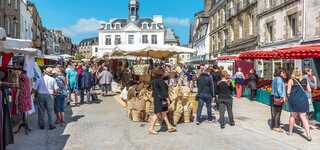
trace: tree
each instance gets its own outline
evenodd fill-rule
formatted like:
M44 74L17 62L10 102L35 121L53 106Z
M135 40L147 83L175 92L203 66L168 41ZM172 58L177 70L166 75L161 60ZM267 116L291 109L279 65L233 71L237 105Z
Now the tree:
M75 59L78 60L80 60L85 58L81 53L77 52L75 55Z

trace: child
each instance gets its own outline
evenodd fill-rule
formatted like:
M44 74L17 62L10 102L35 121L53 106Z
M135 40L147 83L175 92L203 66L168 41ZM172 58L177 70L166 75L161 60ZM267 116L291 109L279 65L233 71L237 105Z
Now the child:
M217 87L218 101L219 105L220 123L221 129L224 129L225 127L225 119L224 115L226 110L227 109L229 120L230 125L233 126L235 125L233 117L232 106L233 101L232 94L232 90L231 83L229 79L229 75L228 75L227 71L222 71L221 77L221 81L218 82Z

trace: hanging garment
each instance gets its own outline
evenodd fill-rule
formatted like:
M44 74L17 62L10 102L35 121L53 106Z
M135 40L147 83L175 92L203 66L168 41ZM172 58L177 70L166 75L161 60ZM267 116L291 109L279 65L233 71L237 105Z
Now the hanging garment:
M4 53L2 56L2 64L1 69L6 70L9 63L13 55L12 53Z
M17 89L16 88L12 88L11 93L12 101L11 114L12 116L16 116L17 114Z
M27 55L26 54L24 61L23 71L24 70L28 73L26 73L29 78L32 79L34 76L35 58L33 56Z
M4 136L3 130L4 132L3 123L3 100L2 93L0 90L0 150L5 150L4 139L3 134Z
M31 94L30 85L30 81L26 74L22 73L20 76L20 86L21 88L19 92L18 100L18 104L19 112L27 112L31 110L32 108Z
M3 108L3 120L4 126L3 124L4 134L3 133L4 141L4 150L7 145L15 143L14 142L14 138L12 125L11 120L9 109L8 95L9 95L7 90L3 90L3 103L4 101Z

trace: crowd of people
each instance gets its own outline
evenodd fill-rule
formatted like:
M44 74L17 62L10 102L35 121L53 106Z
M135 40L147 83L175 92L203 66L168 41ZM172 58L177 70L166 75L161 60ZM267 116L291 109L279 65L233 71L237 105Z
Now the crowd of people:
M182 67L178 69L171 69L166 66L158 66L154 73L152 82L153 95L155 102L155 115L150 124L149 133L156 134L154 127L156 120L163 119L171 132L177 130L167 120L168 107L170 104L168 93L168 85L172 85L182 77L186 77L188 82L185 86L190 87L191 91L195 88L197 89L197 94L196 98L198 102L198 106L195 121L197 125L201 124L202 118L201 114L204 104L207 108L207 120L211 122L215 119L212 110L216 109L220 115L219 120L221 129L224 129L226 124L225 115L227 110L230 127L235 125L232 108L234 98L239 99L242 95L244 86L248 87L250 92L250 99L254 99L256 95L257 85L259 79L254 69L251 69L246 77L240 68L237 68L237 72L232 75L227 71L222 68L217 66L209 67L202 66L197 69L189 69L186 67ZM288 102L290 114L288 135L292 135L294 130L293 129L297 121L302 123L302 127L305 127L306 138L309 142L312 140L310 131L309 116L313 110L311 91L317 88L317 81L310 68L305 69L304 74L303 71L296 68L291 74L291 78L284 69L279 69L275 71L272 83L271 112L271 129L276 132L284 132L280 123L281 114L284 104ZM174 71L177 70L181 70L181 72L175 72L177 75L168 75L168 70Z
M54 68L50 67L43 69L43 78L35 78L33 86L33 92L35 96L38 109L38 124L40 129L45 129L45 123L44 119L46 113L48 120L48 126L50 130L55 129L55 124L64 124L65 122L64 117L65 107L73 102L74 106L78 106L86 102L90 102L98 100L97 95L94 91L98 84L102 92L102 96L107 96L111 94L111 86L113 77L106 64L98 65L96 64L92 65L88 65L77 63L69 63L66 69L62 66L58 66ZM80 102L78 101L80 96ZM54 116L56 119L54 122Z
M237 68L237 70L233 75L222 67L214 66L201 66L197 69L183 65L173 66L166 64L150 66L150 72L152 73L150 85L152 90L154 101L154 116L151 118L149 132L151 134L158 134L155 130L155 125L158 120L162 120L166 123L169 132L174 132L178 130L169 122L167 114L170 103L168 91L168 86L175 86L178 84L189 87L191 93L196 89L197 94L196 98L198 105L195 122L199 126L203 120L201 113L204 106L207 108L207 121L212 122L216 119L212 111L215 110L219 112L219 121L221 129L226 128L227 121L231 126L235 125L233 114L233 98L239 99L242 95L244 86L248 87L250 92L250 99L254 99L256 95L257 85L259 79L254 69L250 70L249 74L245 76L241 68ZM97 99L97 95L93 92L98 84L103 96L108 96L111 91L111 86L114 79L113 75L107 65L103 64L99 65L95 64L90 65L75 63L70 63L65 70L61 65L54 68L47 68L43 71L44 75L43 78L39 78L34 82L33 91L35 95L38 108L38 124L41 130L45 128L44 114L47 114L49 129L55 129L55 124L63 124L65 107L73 102L74 106L78 106L87 102L93 101ZM317 87L317 81L310 68L306 68L304 75L300 69L295 69L292 73L290 78L286 71L282 69L278 69L274 74L272 85L271 112L271 130L278 132L283 132L280 122L281 114L283 105L288 102L290 114L288 135L292 135L294 126L297 122L301 122L306 131L306 136L308 141L312 140L310 132L309 118L309 114L313 111L311 91ZM128 87L132 80L138 79L133 74L131 68L125 68L121 73L119 80L123 87ZM228 122L225 118L226 111L228 114ZM180 79L185 78L187 83ZM56 119L54 123L54 112ZM80 102L77 98L80 97Z

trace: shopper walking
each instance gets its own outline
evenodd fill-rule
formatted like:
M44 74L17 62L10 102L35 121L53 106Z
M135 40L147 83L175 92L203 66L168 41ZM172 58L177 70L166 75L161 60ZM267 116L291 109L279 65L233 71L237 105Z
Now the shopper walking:
M235 73L234 78L236 82L236 97L239 98L243 95L242 94L243 86L242 86L244 83L245 78L241 68L238 68L238 71Z
M74 95L75 99L75 105L78 105L78 98L77 94L78 90L78 74L77 70L79 70L74 66L76 65L72 65L68 71L66 73L68 90L69 92L69 100L70 98L69 102L70 102L72 98L72 94Z
M305 71L305 75L303 76L303 80L306 80L309 85L311 89L311 92L307 92L307 94L309 102L309 118L312 118L312 112L314 112L313 102L312 97L312 91L316 89L317 89L317 79L313 74L313 70L310 68L306 68Z
M221 82L220 80L217 84L217 91L219 107L219 113L220 115L219 120L221 129L224 129L225 127L226 122L225 121L225 116L224 116L227 109L228 114L229 122L231 126L234 126L235 124L233 116L232 105L233 105L232 90L231 83L229 79L229 75L227 71L222 71L221 78Z
M54 69L55 79L57 83L58 87L58 89L55 98L55 111L57 118L56 124L57 123L65 123L64 121L65 103L65 99L68 94L67 93L66 84L66 80L61 69L62 68L56 68Z
M209 70L207 69L205 70L203 70L198 79L197 82L198 93L197 98L198 102L197 115L197 120L196 124L199 125L200 125L201 121L201 114L204 104L206 105L208 118L207 118L210 123L213 119L212 110L212 100L215 94L214 93L214 84L212 78L209 74Z
M307 117L307 112L309 112L309 104L308 99L307 92L311 93L311 89L310 86L306 80L304 80L305 82L301 81L302 77L302 71L297 68L293 71L291 78L288 83L288 92L287 90L288 96L288 101L290 114L289 125L289 130L288 135L292 135L294 126L295 125L295 121L299 116L301 120L305 129L306 136L308 141L311 141L312 139L311 137L309 123Z
M33 89L36 96L35 96L37 100L36 99L38 110L38 124L40 128L40 129L44 129L45 123L44 119L44 115L45 111L47 112L49 128L51 130L57 128L53 125L54 109L54 100L53 95L56 89L57 90L58 88L56 84L55 85L55 80L49 75L52 75L52 68L48 68L44 71L44 75L43 78L40 77L36 79Z
M155 130L155 125L158 119L163 119L165 122L167 126L168 130L168 132L175 132L176 130L176 128L172 126L172 125L169 121L167 115L168 111L169 103L168 85L164 82L163 78L164 72L161 68L156 68L153 72L153 77L154 77L151 83L153 93L154 103L154 114L151 119L150 124L149 131L148 129L149 134L157 134L157 132Z
M110 70L106 67L103 67L103 71L99 74L98 79L99 77L99 82L101 89L103 93L102 96L107 96L111 90L111 85L113 76L112 75L109 71Z
M257 85L258 79L258 75L257 75L255 70L253 69L251 69L249 74L248 77L248 87L250 91L250 99L252 100L256 97Z
M283 131L280 127L280 120L281 116L282 108L283 105L286 100L286 91L284 79L286 74L285 75L285 71L281 69L277 69L274 74L274 78L272 82L272 90L271 109L271 129L277 132L283 132Z
M90 94L92 86L94 85L94 80L93 75L89 72L89 68L85 66L84 65L83 70L80 76L80 83L79 81L80 87L79 85L80 89L80 103L83 104L84 102L84 97L86 93L87 101L88 102L89 102L91 97L91 94Z

